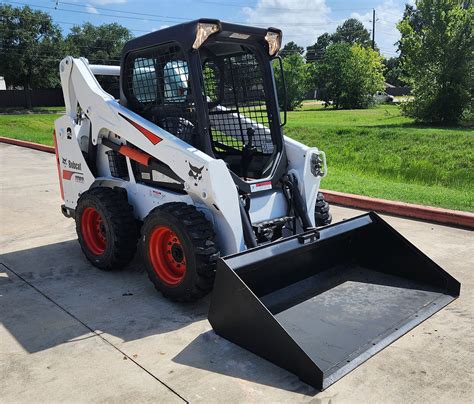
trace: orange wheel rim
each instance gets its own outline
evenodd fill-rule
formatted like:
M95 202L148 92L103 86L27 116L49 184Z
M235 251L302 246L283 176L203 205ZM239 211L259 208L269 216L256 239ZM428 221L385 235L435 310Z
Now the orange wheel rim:
M95 255L100 255L104 253L107 241L105 225L99 212L95 208L89 207L84 210L81 219L81 228L84 241L88 249Z
M148 250L150 259L153 269L159 278L165 283L171 285L178 285L183 279L186 272L186 259L180 239L173 230L166 226L157 226L151 233L149 241Z

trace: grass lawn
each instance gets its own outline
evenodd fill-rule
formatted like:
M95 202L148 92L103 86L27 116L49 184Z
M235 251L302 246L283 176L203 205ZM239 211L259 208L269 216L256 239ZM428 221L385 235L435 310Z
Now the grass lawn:
M54 121L62 115L56 113L40 114L34 113L36 114L28 114L0 115L0 136L9 137L49 145L53 145L53 139Z
M289 113L285 133L297 140L309 145L317 147L326 152L328 163L328 176L323 180L322 188L382 198L462 210L474 211L474 126L466 124L460 127L451 128L416 125L412 120L401 116L397 105L380 105L371 109L338 111L327 109L313 103L305 103L301 110Z
M322 188L382 198L469 211L474 211L474 126L468 125L452 128L415 125L412 120L401 116L396 105L382 105L366 110L337 111L325 109L313 101L304 104L301 110L289 113L285 133L293 138L311 146L316 146L326 152L329 169L328 176L323 180ZM54 114L0 115L0 135L52 145L53 122L61 115Z

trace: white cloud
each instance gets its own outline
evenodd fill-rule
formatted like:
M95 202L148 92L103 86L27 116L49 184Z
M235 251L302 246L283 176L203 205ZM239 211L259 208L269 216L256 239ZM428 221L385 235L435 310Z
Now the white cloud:
M314 43L319 35L325 32L331 33L348 18L353 17L363 22L367 29L371 32L372 28L372 10L368 10L366 14L354 12L336 21L330 18L331 8L324 0L258 0L254 7L246 7L241 10L246 17L247 23L263 27L272 26L282 29L283 33L283 43L293 41L300 45L305 47ZM397 0L381 0L382 2L376 5L376 42L381 52L388 57L394 56L397 48L395 44L400 38L399 32L396 28L396 24L402 17L405 3ZM413 4L414 0L408 0L408 4ZM347 2L349 9L352 2ZM334 11L338 11L337 4Z
M254 25L266 27L272 26L283 30L283 42L295 41L298 45L305 47L314 43L319 35L325 32L333 32L337 26L342 21L332 21L329 17L331 11L325 0L300 0L296 2L293 0L258 0L255 7L245 7L242 11L246 15L247 23Z
M396 27L397 22L400 21L403 15L404 7L399 3L392 0L386 0L382 3L375 6L376 14L375 42L381 51L386 57L390 57L394 56L397 48L394 44L401 38L398 30ZM365 26L368 30L372 31L372 10L364 14L352 13L351 17L356 18L363 22Z
M95 14L99 14L98 10L94 7L92 5L88 4L86 7L87 12Z

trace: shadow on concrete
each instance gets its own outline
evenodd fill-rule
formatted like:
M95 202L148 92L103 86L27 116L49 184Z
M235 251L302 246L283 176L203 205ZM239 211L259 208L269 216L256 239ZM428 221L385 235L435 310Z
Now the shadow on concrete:
M220 337L212 330L201 334L197 337L177 355L171 360L176 363L200 369L276 388L310 396L316 395L319 391L301 381L297 376L246 350Z
M134 340L179 329L207 317L209 299L204 299L192 305L177 304L169 301L157 292L146 276L139 252L133 262L124 270L117 272L103 272L92 266L83 255L76 239L0 255L0 261L12 273L0 285L2 308L0 312L0 320L3 325L27 351L31 353L47 349L83 336L92 330L98 333L106 333L126 341Z
M191 305L186 305L170 302L158 293L148 279L142 265L140 253L128 267L120 272L103 272L92 266L85 258L76 239L4 254L0 258L0 272L5 272L8 276L0 277L0 298L2 302L0 321L6 329L27 352L34 353L73 341L96 337L91 331L108 334L126 341L135 340L158 334L170 332L207 318L209 297ZM294 375L208 331L200 335L173 359L174 362L281 389L313 396L317 391L302 382Z

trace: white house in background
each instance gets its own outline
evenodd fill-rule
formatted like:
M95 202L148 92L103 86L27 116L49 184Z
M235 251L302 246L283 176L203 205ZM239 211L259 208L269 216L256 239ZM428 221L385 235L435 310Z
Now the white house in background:
M0 90L6 90L6 83L4 79L4 77L0 76Z

